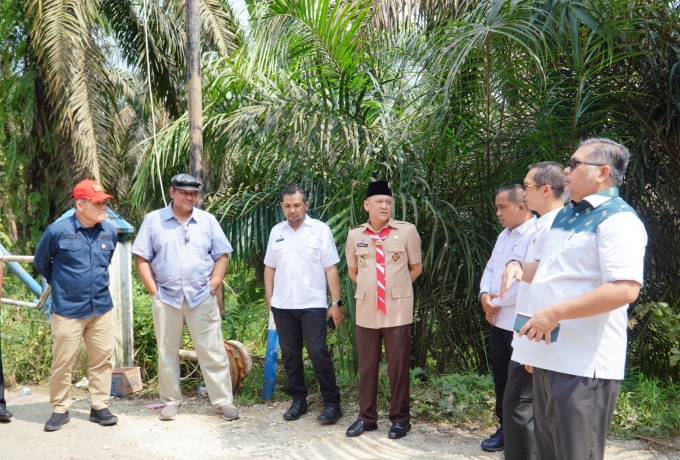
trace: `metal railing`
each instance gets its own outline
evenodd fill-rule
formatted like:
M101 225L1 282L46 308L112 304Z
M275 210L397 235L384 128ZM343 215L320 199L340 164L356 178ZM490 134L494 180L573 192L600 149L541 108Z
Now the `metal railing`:
M11 255L1 243L0 246L0 263L5 263L8 267L20 280L37 298L32 301L25 301L6 298L4 297L0 298L0 303L7 305L38 309L44 309L49 316L50 306L50 294L51 288L43 279L42 283L38 283L19 263L32 263L35 256L19 255Z

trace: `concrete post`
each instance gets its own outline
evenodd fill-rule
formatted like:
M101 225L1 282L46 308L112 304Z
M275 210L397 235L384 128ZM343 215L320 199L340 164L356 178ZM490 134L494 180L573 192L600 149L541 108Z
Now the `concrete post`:
M109 268L110 282L109 288L114 306L113 310L115 331L114 336L114 367L133 367L134 342L133 337L133 304L132 300L131 249L132 243L119 241L113 256L112 262Z

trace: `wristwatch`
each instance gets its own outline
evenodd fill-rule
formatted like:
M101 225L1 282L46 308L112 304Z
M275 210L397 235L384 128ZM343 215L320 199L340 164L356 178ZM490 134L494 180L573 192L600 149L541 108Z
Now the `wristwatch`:
M342 300L338 300L331 303L331 306L338 306L342 308L343 307L343 303Z
M519 265L521 270L522 268L523 270L523 266L522 262L516 259L511 259L506 263L506 267L512 262L517 262Z
M217 292L217 289L211 289L210 291L210 295L212 296L216 296Z

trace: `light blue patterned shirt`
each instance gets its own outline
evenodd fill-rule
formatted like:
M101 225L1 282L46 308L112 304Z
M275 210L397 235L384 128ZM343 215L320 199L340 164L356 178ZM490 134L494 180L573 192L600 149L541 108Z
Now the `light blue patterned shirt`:
M133 245L131 252L149 261L156 282L159 288L158 295L160 300L180 309L185 298L192 309L210 296L210 277L216 260L223 255L232 252L232 248L222 229L214 216L204 211L194 208L191 216L184 226L174 215L171 202L167 207L152 212L146 215Z

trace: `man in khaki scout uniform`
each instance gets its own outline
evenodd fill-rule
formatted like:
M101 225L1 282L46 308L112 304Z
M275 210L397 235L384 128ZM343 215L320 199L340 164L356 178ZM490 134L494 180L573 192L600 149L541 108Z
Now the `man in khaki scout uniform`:
M347 430L347 436L352 437L377 429L377 402L378 374L383 339L387 362L391 396L390 419L393 424L389 432L389 439L403 438L411 428L409 406L411 325L413 320L413 290L412 283L422 272L421 241L414 224L392 220L391 215L393 203L392 192L385 180L369 183L364 208L369 214L369 221L349 231L346 248L346 257L350 278L357 284L356 295L356 339L360 371L359 392L360 413L357 420Z

